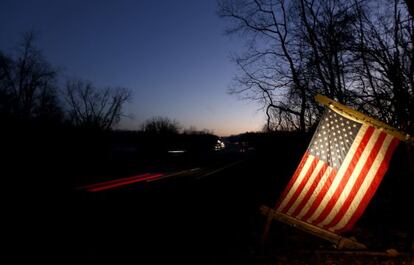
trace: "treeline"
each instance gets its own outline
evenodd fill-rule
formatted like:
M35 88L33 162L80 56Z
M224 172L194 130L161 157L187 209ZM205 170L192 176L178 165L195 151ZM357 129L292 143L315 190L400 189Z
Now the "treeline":
M97 88L91 82L80 80L68 80L63 87L58 86L62 80L58 68L51 65L45 58L35 44L35 35L30 32L24 35L20 43L10 55L0 51L0 118L1 126L0 139L4 156L2 170L4 178L20 184L13 185L24 187L37 186L35 182L41 182L43 186L51 186L45 183L62 183L62 181L70 181L70 176L76 175L83 171L91 173L99 162L104 165L102 158L108 154L104 134L116 125L123 115L122 106L131 97L130 90L123 88Z
M27 33L11 55L0 51L0 121L1 125L0 138L4 158L3 176L15 180L32 183L38 181L53 183L72 182L98 175L102 176L131 174L165 158L169 150L184 150L191 153L207 152L213 149L218 137L206 130L200 131L193 129L183 130L178 122L162 117L155 117L144 122L138 131L126 131L116 130L116 126L125 115L123 111L124 105L131 100L131 90L123 87L96 87L92 82L79 79L68 80L62 85L62 78L58 69L50 64L35 45L35 37L33 33Z
M113 128L120 120L123 115L122 108L124 104L131 99L131 92L128 88L116 87L110 87L98 88L89 81L78 79L67 80L63 87L58 86L60 79L59 70L50 64L35 45L35 37L33 33L26 33L14 53L9 55L0 51L0 117L4 126L25 126L32 123L38 126L53 126L58 124L91 129L101 129L105 130Z
M414 21L407 6L410 1L394 0L315 0L219 0L218 14L230 22L228 29L228 34L239 34L247 43L245 50L234 56L234 61L240 70L232 91L262 104L268 117L267 130L283 129L307 131L317 122L323 109L314 101L314 96L319 93L341 102L409 133L414 133Z

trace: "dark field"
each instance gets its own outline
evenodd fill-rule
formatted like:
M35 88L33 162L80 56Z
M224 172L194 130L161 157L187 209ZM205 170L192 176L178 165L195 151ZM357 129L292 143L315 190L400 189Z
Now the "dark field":
M367 252L339 251L327 241L319 239L278 222L272 224L268 241L263 246L260 241L266 217L260 215L259 208L262 204L273 206L295 168L306 146L307 138L303 137L286 140L254 142L254 148L241 152L236 148L215 152L167 156L152 163L147 168L134 166L132 158L126 164L118 163L123 175L107 174L102 180L131 175L130 171L136 170L136 175L145 172L177 172L193 169L184 173L152 181L135 183L99 192L86 192L75 188L88 182L55 181L30 192L32 200L22 195L22 208L17 208L22 224L13 238L20 250L15 259L39 260L44 263L61 264L284 264L413 264L411 244L412 240L412 195L408 175L404 175L402 162L405 154L403 149L397 151L389 171L363 216L346 236L353 236L370 248ZM390 249L396 249L399 255L392 258L385 253ZM99 180L99 176L89 178L95 182Z

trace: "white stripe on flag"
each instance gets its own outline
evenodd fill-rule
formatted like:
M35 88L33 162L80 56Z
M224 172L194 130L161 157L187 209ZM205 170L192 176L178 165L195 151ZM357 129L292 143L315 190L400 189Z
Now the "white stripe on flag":
M390 145L394 137L387 134L384 142L379 152L377 157L374 161L360 188L354 198L349 208L346 213L338 223L338 224L334 226L331 230L337 230L341 229L346 226L349 221L362 201L363 198L375 177L381 164L384 159Z
M370 155L381 132L381 131L376 129L371 136L358 161L349 179L334 206L324 220L319 223L319 226L323 226L329 224L338 213L341 207L345 201L348 197L357 179L364 167L367 160Z
M309 155L298 177L292 186L288 193L285 197L277 210L279 211L283 211L285 206L286 206L289 201L296 191L298 187L302 181L305 175L308 171L310 166L315 158L314 156L310 155Z
M301 219L309 210L311 206L315 200L318 196L322 188L325 184L329 176L332 172L333 171L331 167L328 167L323 176L319 182L315 189L312 193L309 199L304 206L300 212L297 216L298 219Z
M357 134L354 141L351 146L337 173L332 183L320 204L312 215L307 221L312 222L317 219L322 212L325 208L336 190L339 184L348 168L350 163L354 156L355 152L363 138L363 137L369 126L365 124L363 124Z
M294 212L303 199L303 198L306 194L317 175L319 174L322 167L325 163L324 161L319 160L316 166L308 180L305 185L302 191L297 198L294 203L290 208L287 214L290 215Z

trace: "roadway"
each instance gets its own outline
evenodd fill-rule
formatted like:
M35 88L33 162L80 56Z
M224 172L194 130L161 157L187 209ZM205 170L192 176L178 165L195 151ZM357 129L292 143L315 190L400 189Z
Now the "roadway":
M206 264L227 263L248 256L252 229L246 227L252 225L251 212L258 210L258 206L248 199L255 193L251 180L256 177L248 163L249 157L231 154L222 156L206 165L167 172L151 172L123 178L95 183L78 187L73 199L73 227L76 232L71 235L75 241L72 258L76 261L98 263L110 261L114 264L134 263L139 264L181 263Z

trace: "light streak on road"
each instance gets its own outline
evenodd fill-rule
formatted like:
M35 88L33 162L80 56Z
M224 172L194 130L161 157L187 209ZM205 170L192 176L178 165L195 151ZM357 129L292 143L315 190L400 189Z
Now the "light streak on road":
M96 192L110 189L143 181L148 181L153 180L162 176L164 175L162 174L152 174L146 173L140 175L124 178L113 180L102 182L97 183L80 187L77 189L84 190L85 190L89 192Z

